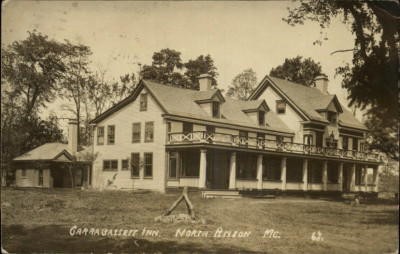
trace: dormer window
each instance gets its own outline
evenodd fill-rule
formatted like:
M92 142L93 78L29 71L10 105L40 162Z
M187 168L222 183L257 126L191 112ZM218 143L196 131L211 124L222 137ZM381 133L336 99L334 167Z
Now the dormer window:
M277 100L276 103L276 110L277 114L284 114L286 110L286 102L283 100Z
M220 103L217 101L213 101L212 104L212 116L215 118L219 118L220 116Z
M337 113L335 112L328 111L327 114L327 120L330 122L328 123L335 124L337 123Z
M264 126L265 124L265 111L260 111L262 110L258 111L258 122L260 126Z

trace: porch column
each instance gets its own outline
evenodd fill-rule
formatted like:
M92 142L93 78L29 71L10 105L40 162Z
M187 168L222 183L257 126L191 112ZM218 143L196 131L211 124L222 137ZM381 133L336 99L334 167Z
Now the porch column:
M356 169L355 171L356 166L354 163L351 168L350 184L350 191L355 191L355 175L356 171L355 173Z
M261 155L258 155L257 160L257 181L258 179L257 185L257 189L262 189L263 180L262 171L263 155L259 154Z
M199 178L199 188L205 188L206 186L206 168L207 164L206 155L207 150L205 149L201 149L200 152L200 161Z
M236 189L236 152L232 152L230 158L230 172L229 185L229 189Z
M281 185L282 183L281 188L282 190L286 190L286 157L282 157L281 164Z
M302 166L303 172L302 170L303 176L302 174L303 182L303 191L307 191L308 189L308 159L303 159L303 168Z
M374 192L378 192L379 178L379 172L381 172L380 168L383 166L381 165L374 167L373 172L373 182L375 186L374 187Z
M323 190L326 191L327 191L327 185L328 177L327 173L328 165L327 166L328 162L325 160L323 163L323 170L322 174Z
M339 184L338 189L339 191L343 191L343 162L339 162L339 166L338 171L339 169L338 180L338 186Z
M364 176L364 188L365 192L368 192L368 176L367 178L368 168L366 164L363 168Z

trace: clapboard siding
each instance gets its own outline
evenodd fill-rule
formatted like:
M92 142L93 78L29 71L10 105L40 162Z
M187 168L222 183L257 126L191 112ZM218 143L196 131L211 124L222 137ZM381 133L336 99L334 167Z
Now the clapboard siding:
M37 169L26 169L26 175L22 177L22 169L17 169L16 172L16 186L19 187L39 187L48 188L53 186L52 183L53 182L51 177L50 170L48 169L43 169L43 186L39 186L39 170Z
M165 146L167 129L165 120L161 116L163 112L161 108L150 94L144 87L141 93L148 93L148 103L146 111L140 111L140 95L133 102L116 112L97 124L94 136L94 151L96 158L93 165L93 187L100 188L149 189L165 191L166 157ZM131 153L140 153L140 159L143 160L146 152L153 152L153 177L150 179L144 179L141 171L141 178L132 180L130 171L121 171L122 159L130 159ZM145 122L154 121L154 141L148 143L144 142L145 130ZM141 139L140 143L132 143L132 123L141 122ZM103 171L103 160L118 160L118 171L107 172ZM115 144L111 145L107 144L107 125L115 125ZM97 128L104 125L104 145L97 145ZM111 180L112 184L108 184Z

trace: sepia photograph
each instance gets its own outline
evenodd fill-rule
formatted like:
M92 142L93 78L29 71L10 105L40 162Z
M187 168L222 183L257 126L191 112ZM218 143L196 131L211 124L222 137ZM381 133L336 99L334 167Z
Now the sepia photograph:
M280 0L270 1L88 1L2 0L1 16L1 253L252 253L291 254L351 253L394 254L399 253L399 143L400 3L394 0L368 1Z

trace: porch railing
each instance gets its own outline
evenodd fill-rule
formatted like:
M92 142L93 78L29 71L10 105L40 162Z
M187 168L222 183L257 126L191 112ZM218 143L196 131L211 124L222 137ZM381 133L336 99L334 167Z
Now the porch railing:
M188 133L169 133L168 138L168 144L217 144L235 147L244 147L269 151L285 152L292 153L315 155L330 157L342 158L367 161L380 162L380 154L367 151L360 151L348 150L326 147L319 147L312 145L288 142L252 137L248 137L223 133L211 133L204 131L195 131Z

